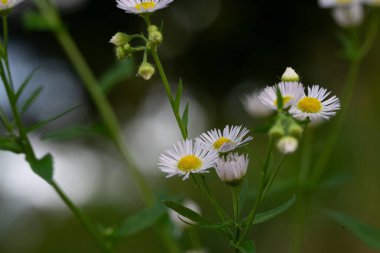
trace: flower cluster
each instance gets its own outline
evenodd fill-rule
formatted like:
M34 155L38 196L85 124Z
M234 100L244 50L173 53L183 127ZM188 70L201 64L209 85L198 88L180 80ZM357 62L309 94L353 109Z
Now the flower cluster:
M271 110L278 113L274 124L268 133L272 136L280 139L277 146L280 151L285 154L294 152L298 145L297 139L302 133L302 128L299 121L310 122L314 123L323 120L327 120L336 114L340 107L340 100L335 96L330 96L331 92L317 85L307 87L307 93L304 86L300 81L298 74L291 68L287 68L281 79L281 82L275 85L266 87L264 90L247 97L244 102L246 110L252 115L256 112L246 105L249 105L261 103L260 107L265 106L267 110Z
M248 136L249 130L240 126L226 126L223 130L215 129L202 134L193 140L188 140L180 141L160 156L158 165L160 170L168 174L167 178L176 175L183 176L184 181L189 177L191 173L207 173L209 168L215 168L220 179L227 184L235 186L239 184L245 175L248 167L249 160L247 156L231 152L252 140L252 136Z
M367 4L371 6L380 6L380 1L376 0L319 0L320 7L325 8L333 8L332 15L335 20L340 26L345 27L349 27L356 26L361 24L364 18L364 13L363 4Z

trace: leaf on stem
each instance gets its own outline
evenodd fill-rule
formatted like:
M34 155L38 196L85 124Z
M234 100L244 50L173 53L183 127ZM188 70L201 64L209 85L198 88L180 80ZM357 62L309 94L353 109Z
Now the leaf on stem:
M256 248L254 242L250 240L248 241L244 241L240 243L236 244L235 243L231 243L231 246L239 250L240 252L245 253L252 253L256 252Z
M244 179L240 187L241 187L240 190L238 198L239 208L241 210L242 210L244 206L244 202L245 202L248 190L248 181L245 179Z
M207 226L213 225L213 223L199 214L192 210L178 203L171 201L163 201L164 204L169 208L175 211L179 214L200 225Z
M354 218L342 213L334 211L326 211L327 215L338 223L348 228L353 235L354 235L365 244L369 247L375 249L380 250L380 230L374 227L359 221Z
M186 132L187 135L188 130L187 132L188 126L188 120L189 106L189 102L187 102L184 112L181 119L182 119L182 125Z
M14 153L18 154L23 152L23 150L19 143L13 138L8 136L6 137L1 137L0 135L0 150L4 150L13 152Z
M26 158L30 165L34 173L35 173L43 179L50 184L52 182L53 178L53 158L51 154L48 154L43 157L44 158L38 159L34 157L28 157Z
M56 120L65 115L69 113L79 107L81 105L77 105L67 110L62 113L45 120L41 121L42 122L37 123L26 129L27 131L27 133L29 133L41 128L42 127L50 123L55 120Z
M279 87L277 85L276 90L277 102L277 106L280 111L281 110L283 109L283 98Z
M33 91L26 101L25 101L21 107L20 113L23 114L27 111L36 100L40 94L43 88L41 86L39 87Z
M175 112L179 112L180 103L183 91L183 86L182 79L180 79L178 86L174 103Z
M165 207L161 203L157 203L156 205L150 208L145 209L127 218L122 224L116 231L114 235L115 239L117 239L121 237L125 237L133 235L138 233L152 226L158 222L167 212Z
M296 199L295 195L293 195L287 202L278 207L268 211L260 213L257 214L254 219L253 224L258 224L263 223L267 221L272 219L281 214L287 210L294 204Z
M36 69L32 71L21 85L17 91L15 95L16 102L18 101L22 94L25 89L30 82L30 81L34 75L39 69L38 67L37 69Z
M108 93L109 92L115 87L123 81L130 79L134 74L135 65L134 61L130 59L126 59L126 60L119 61L102 75L99 82L102 89L104 93Z
M92 123L94 124L86 125L77 125L69 127L64 129L49 133L43 136L42 139L47 140L63 141L77 138L86 137L94 135L102 135L106 136L107 132L103 124L101 123Z

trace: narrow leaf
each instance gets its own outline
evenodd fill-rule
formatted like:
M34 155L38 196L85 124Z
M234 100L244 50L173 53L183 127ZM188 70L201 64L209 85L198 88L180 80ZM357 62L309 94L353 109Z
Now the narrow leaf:
M245 253L253 253L257 250L256 249L254 242L250 240L251 241L245 241L241 243L237 244L232 243L231 246L239 250L240 252Z
M183 89L182 79L180 79L176 94L175 103L174 107L176 112L179 112L180 103L182 95Z
M194 222L198 223L200 225L209 225L214 224L208 220L192 210L182 205L175 202L169 201L163 201L164 204L171 209L175 211L179 214L189 219Z
M33 91L29 97L24 103L21 108L21 114L25 113L35 101L38 97L40 94L42 90L42 87L38 87L37 89Z
M118 229L115 234L115 238L131 236L138 233L152 226L159 221L159 219L163 217L166 213L166 209L161 203L157 203L154 207L142 210L142 211L127 218Z
M128 60L119 61L112 67L104 73L100 79L100 84L103 91L103 92L107 93L123 81L133 77L134 73L135 65L133 60L127 59Z
M27 157L27 161L28 161L31 167L34 172L35 173L47 182L51 183L53 179L53 159L51 155L52 154L47 154L41 159L36 159L35 157L29 158L31 157Z
M257 214L254 219L253 224L258 224L263 223L274 218L275 217L281 214L290 208L294 203L296 199L295 195L293 195L287 202L278 207L268 211L260 213Z
M62 113L45 120L35 124L28 128L27 131L29 133L38 129L50 123L55 120L56 120L65 115L78 108L81 105L77 105L69 109Z
M23 92L29 83L33 76L39 69L38 68L32 71L21 85L17 91L15 95L16 101L18 101Z
M341 224L348 228L353 235L354 235L365 244L369 247L375 249L380 250L380 229L378 229L374 227L356 220L356 219L345 214L334 211L328 211L326 212L329 217L333 219L340 224Z
M22 148L16 140L10 137L0 137L0 150L4 150L13 152L14 153L18 153L16 154L22 153L23 149Z
M241 186L239 196L239 210L242 210L244 206L244 202L245 202L248 190L248 181L245 179L244 179Z
M182 119L182 124L184 128L186 131L187 133L188 125L188 120L189 106L189 102L187 102L184 112L181 119Z
M276 85L276 90L277 102L277 106L279 110L282 110L283 108L283 96L282 96L280 88L277 86Z
M98 134L99 135L106 135L106 131L103 124L99 123L94 123L96 124L86 125L80 125L72 126L68 128L49 133L43 136L42 139L47 140L52 140L63 141L77 138L86 137Z

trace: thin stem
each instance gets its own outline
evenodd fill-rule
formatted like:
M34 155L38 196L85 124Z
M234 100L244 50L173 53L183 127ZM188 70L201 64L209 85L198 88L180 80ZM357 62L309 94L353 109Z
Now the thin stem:
M95 241L98 247L104 252L111 252L111 251L107 245L105 244L103 239L99 234L92 224L87 218L73 203L66 195L55 181L54 180L51 184L51 185L56 192L61 198L64 202L69 208L75 216L83 225L93 238Z
M239 201L240 189L240 185L235 187L234 187L230 190L232 191L232 195L234 214L235 230L234 243L238 243L240 239L240 229L241 231L239 220L240 222L240 210ZM237 249L234 250L238 253L240 251Z
M274 181L280 169L284 163L287 157L287 155L284 155L281 160L275 171L269 178L266 184L264 191L262 195L262 197L263 199L268 192Z

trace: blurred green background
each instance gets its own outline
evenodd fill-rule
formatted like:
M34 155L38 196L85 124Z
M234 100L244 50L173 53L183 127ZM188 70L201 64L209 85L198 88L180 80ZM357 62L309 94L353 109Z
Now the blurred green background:
M173 89L181 77L184 83L186 99L190 101L190 137L195 137L203 131L228 124L241 124L253 129L254 140L250 146L254 152L247 177L250 182L251 202L258 183L259 161L265 155L267 137L254 129L266 121L252 118L243 109L241 101L245 95L259 88L276 83L287 66L293 67L300 75L305 85L319 84L341 96L348 69L347 63L340 57L338 35L342 30L334 22L328 9L320 9L316 1L192 0L175 0L168 8L156 13L152 20L159 25L163 20L165 42L159 51ZM31 2L25 2L12 14L10 22L10 58L16 83L20 83L35 67L41 67L32 82L32 86L43 85L43 94L25 117L25 123L30 124L80 104L79 108L31 137L39 155L50 152L55 155L56 178L63 188L95 223L105 226L116 226L129 215L143 208L139 195L117 152L108 140L99 134L92 134L91 129L98 129L99 117L80 81L54 37L50 33L27 30L22 21L22 13L33 8ZM331 209L346 213L364 222L380 227L380 171L378 159L380 138L379 98L380 94L380 47L378 39L373 49L363 64L342 133L324 177L339 178L312 198L305 221L304 241L301 252L374 252L352 236L346 228L326 217L322 210ZM0 156L0 252L8 253L79 252L97 252L92 240L51 189L31 172L22 157L2 152ZM184 182L178 177L167 179L156 167L158 156L173 143L181 138L158 76L147 82L135 76L136 70L142 59L138 56L123 64L124 78L107 94L122 123L126 142L137 163L158 195L193 199L200 205L204 216L215 217L215 212L189 179ZM67 26L97 77L105 81L104 74L117 65L112 46L108 41L116 32L139 33L145 29L142 19L117 9L114 1L62 1L58 3ZM258 252L289 252L293 239L298 236L294 228L299 217L298 209L294 205L289 211L269 222L256 226L250 236L255 240ZM284 202L297 191L293 187L284 187L285 183L297 177L302 148L287 161L262 209L272 208ZM119 252L166 252L154 229L150 229L122 241L117 248ZM232 252L223 236L213 231L199 230L201 242L209 252ZM230 210L229 188L221 183L213 171L209 176L211 186L226 209ZM325 137L334 123L333 119L315 130L313 162L324 147ZM82 136L59 141L55 140L40 141L40 136L79 125L81 130L72 134ZM7 109L7 100L1 91L0 102ZM183 238L185 248L189 248L188 239Z

